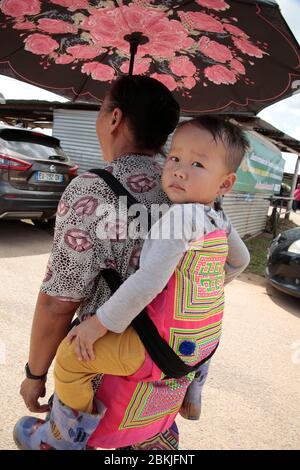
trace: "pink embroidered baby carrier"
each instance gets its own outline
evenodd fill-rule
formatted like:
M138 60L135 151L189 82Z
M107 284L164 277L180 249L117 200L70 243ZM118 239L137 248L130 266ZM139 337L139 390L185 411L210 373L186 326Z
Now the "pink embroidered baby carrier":
M209 357L216 347L220 339L224 304L224 266L228 251L227 236L224 230L215 230L200 240L191 243L188 250L182 258L166 287L152 302L147 308L147 312L160 334L177 354L186 364L194 365ZM167 379L146 352L146 358L142 367L130 377L104 376L96 396L107 408L106 414L96 430L87 443L94 447L109 448L122 447L142 442L158 433L164 432L172 425L182 403L188 386L193 379L194 372L179 379Z

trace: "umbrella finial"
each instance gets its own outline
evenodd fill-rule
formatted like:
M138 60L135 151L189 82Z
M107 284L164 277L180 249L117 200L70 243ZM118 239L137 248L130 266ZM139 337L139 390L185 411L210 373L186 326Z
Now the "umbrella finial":
M133 73L134 61L137 50L139 45L142 44L146 44L150 40L140 32L134 32L130 34L129 34L124 37L125 40L129 42L130 46L130 60L129 73L127 74L132 75Z

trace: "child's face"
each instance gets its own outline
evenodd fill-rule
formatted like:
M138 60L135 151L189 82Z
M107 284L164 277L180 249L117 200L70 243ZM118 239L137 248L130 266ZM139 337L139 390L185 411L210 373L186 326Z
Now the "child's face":
M162 176L162 184L164 190L172 202L177 203L198 202L204 204L209 204L219 195L224 194L230 190L236 179L235 173L230 173L226 167L226 149L221 140L215 141L212 135L207 130L188 124L177 130L174 135Z

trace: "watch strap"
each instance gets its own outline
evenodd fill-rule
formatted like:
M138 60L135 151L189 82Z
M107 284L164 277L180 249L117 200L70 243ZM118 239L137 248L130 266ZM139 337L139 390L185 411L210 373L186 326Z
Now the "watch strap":
M31 373L28 363L26 363L25 368L26 377L29 379L38 380L42 380L46 378L47 377L47 373L44 374L39 376L40 375L35 375Z

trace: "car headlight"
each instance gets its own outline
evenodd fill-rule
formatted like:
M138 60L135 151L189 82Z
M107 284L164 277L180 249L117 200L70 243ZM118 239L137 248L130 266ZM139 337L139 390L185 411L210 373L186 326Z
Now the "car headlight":
M288 251L288 252L297 253L295 254L300 254L300 240L298 240L294 242L289 246Z

